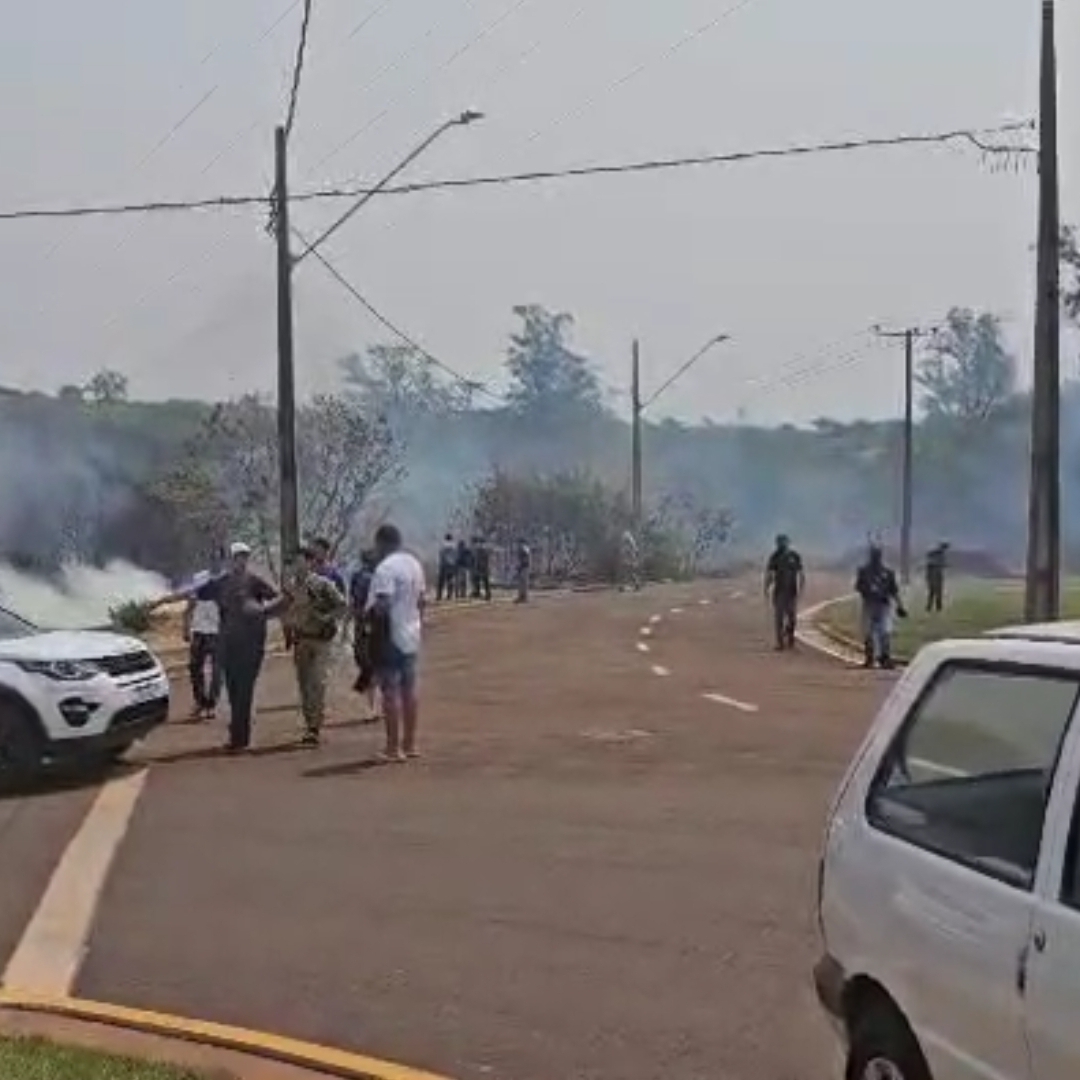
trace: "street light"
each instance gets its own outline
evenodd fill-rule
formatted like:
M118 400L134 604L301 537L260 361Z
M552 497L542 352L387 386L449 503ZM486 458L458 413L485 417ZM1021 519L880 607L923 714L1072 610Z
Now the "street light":
M468 109L442 124L437 128L374 186L366 192L357 202L292 260L292 266L297 265L309 254L324 243L327 239L350 219L369 201L378 194L397 176L451 128L468 126L484 118L484 114L476 110Z
M731 339L729 334L718 334L711 338L674 372L646 401L642 402L640 394L640 375L639 344L636 339L633 344L631 391L632 409L632 445L631 449L632 481L632 510L635 534L640 535L642 516L642 413L649 407L714 347Z

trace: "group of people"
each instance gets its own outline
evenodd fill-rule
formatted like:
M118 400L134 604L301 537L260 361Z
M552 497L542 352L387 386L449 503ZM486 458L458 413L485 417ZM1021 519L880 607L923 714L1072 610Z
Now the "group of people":
M374 545L348 583L333 564L331 544L319 538L296 553L284 586L280 590L250 568L251 548L239 541L214 558L211 566L186 587L154 601L154 608L185 599L184 635L189 644L194 707L191 719L197 722L213 717L223 687L228 698L230 718L227 752L244 752L250 746L255 692L265 656L269 619L281 619L286 646L293 654L303 725L301 745L318 747L326 714L327 688L339 635L351 631L358 670L356 689L369 695L374 720L375 693L379 696L386 734L383 759L397 763L416 756L418 719L417 664L422 641L425 580L421 562L403 547L401 532L389 523L376 530Z
M857 570L853 588L861 606L861 631L864 667L891 669L894 665L892 646L894 619L907 617L896 573L886 564L883 546L875 542L870 544L866 560ZM764 593L771 604L776 649L781 652L795 647L798 607L805 588L805 572L802 557L792 546L789 537L783 534L776 537L776 545L765 564ZM939 612L943 610L945 573L949 544L942 542L926 553L925 572L928 612Z
M468 599L492 601L493 549L488 540L482 536L474 536L471 541L463 538L455 539L452 533L447 533L439 550L436 589L437 602ZM524 603L529 599L532 570L532 550L526 539L521 537L516 540L510 553L512 582L515 590L515 603Z

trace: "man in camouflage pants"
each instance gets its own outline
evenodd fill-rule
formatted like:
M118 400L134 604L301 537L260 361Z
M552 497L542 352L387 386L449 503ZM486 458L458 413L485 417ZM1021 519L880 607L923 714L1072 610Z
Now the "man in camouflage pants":
M302 745L312 747L319 746L325 714L327 686L339 623L348 608L348 600L332 581L316 572L316 552L306 547L298 553L295 566L294 584L289 594L289 605L285 616L286 638L293 652L304 729L301 739Z

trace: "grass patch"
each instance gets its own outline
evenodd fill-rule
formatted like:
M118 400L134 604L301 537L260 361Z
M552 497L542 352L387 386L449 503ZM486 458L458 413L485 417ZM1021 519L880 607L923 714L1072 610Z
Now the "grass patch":
M984 581L966 580L948 584L944 612L931 614L925 611L925 593L921 586L907 589L904 596L910 617L895 622L894 651L898 658L909 659L924 645L945 638L960 638L978 636L987 631L1023 622L1023 583L1019 581ZM859 601L850 600L831 606L823 612L819 621L824 630L854 641L861 639ZM1080 620L1080 578L1062 582L1061 618Z
M222 1073L214 1075L173 1066L145 1062L134 1059L111 1056L94 1051L60 1045L36 1038L0 1038L0 1076L5 1080L231 1080Z

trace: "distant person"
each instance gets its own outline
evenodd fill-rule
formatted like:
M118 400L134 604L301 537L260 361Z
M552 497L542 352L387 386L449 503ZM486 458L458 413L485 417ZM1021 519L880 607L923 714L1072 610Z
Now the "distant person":
M516 542L513 555L516 590L515 603L526 603L529 598L532 563L532 554L530 546L524 538L519 538Z
M941 542L927 553L925 564L926 602L926 612L931 613L940 613L943 609L945 578L947 563L947 557L950 546L947 542Z
M348 609L346 597L331 578L319 571L319 549L312 545L300 550L297 554L283 619L293 654L304 729L301 736L301 745L314 748L320 744L322 728L325 720L327 687L331 665L333 644L338 632L339 622Z
M492 598L491 577L491 548L486 539L480 535L473 539L472 545L473 559L473 576L472 597L490 602Z
M472 549L466 540L462 538L458 542L455 559L455 580L454 594L457 599L464 599L468 596L470 579L474 568L474 561Z
M362 553L360 566L350 578L349 597L353 635L353 652L357 670L357 676L354 686L356 692L367 696L368 714L364 719L364 723L375 723L379 718L376 682L372 648L371 625L368 615L368 601L372 581L376 567L375 551L367 550Z
M791 547L789 536L781 534L776 537L775 547L767 561L764 582L764 591L767 598L771 600L775 646L778 652L794 648L797 628L798 604L805 587L805 575L802 557Z
M436 597L438 601L453 598L455 589L457 558L457 546L454 541L452 534L447 533L440 548L439 555Z
M394 763L418 756L417 734L419 714L417 687L417 669L421 648L426 584L422 565L414 555L403 549L401 533L395 526L386 523L376 531L375 544L378 563L371 582L367 606L373 620L372 633L375 640L375 672L382 699L386 736L383 759Z
M189 674L193 697L193 709L190 719L194 722L215 717L222 686L222 674L220 660L220 613L217 604L205 587L221 574L224 562L224 552L216 551L210 562L209 570L196 574L183 616L183 636L189 647Z
M276 612L282 601L277 590L249 568L251 549L246 543L236 542L230 546L231 565L227 573L213 579L204 586L205 595L217 603L220 616L220 660L230 707L229 737L225 747L228 752L242 752L250 746L255 689L265 656L268 617Z
M906 618L895 572L885 564L882 546L876 543L871 545L866 563L856 572L855 591L861 602L861 622L864 645L864 667L872 668L877 665L885 669L893 669L892 643L893 617Z
M639 591L641 587L640 572L640 558L638 544L633 532L628 529L623 532L621 543L621 557L624 588L628 586L635 591Z

